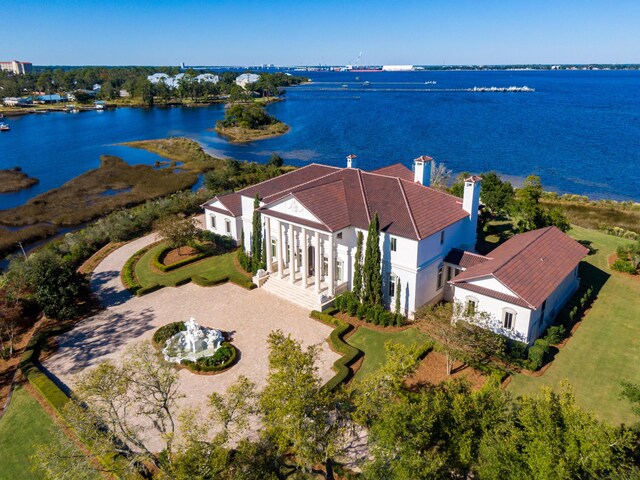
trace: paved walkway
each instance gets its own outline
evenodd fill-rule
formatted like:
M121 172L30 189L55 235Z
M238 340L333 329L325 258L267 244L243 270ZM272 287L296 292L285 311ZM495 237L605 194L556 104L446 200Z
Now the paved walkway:
M232 334L232 342L239 350L240 358L236 365L227 371L216 375L198 375L183 369L179 372L181 389L185 396L181 401L181 407L203 407L207 402L207 397L213 392L222 393L240 375L245 375L260 387L264 386L268 368L268 350L266 340L271 331L279 329L306 345L319 344L318 371L325 382L333 376L332 364L339 356L329 349L326 340L332 329L309 318L308 311L259 289L249 291L230 283L214 287L200 287L191 283L178 288L167 287L141 297L132 296L124 289L118 274L132 253L157 240L153 234L129 243L110 254L98 265L91 279L91 287L107 308L83 321L71 331L58 337L59 351L45 362L43 366L65 384L72 388L75 375L108 359L117 361L129 345L151 338L157 328L168 323L187 319L192 315L201 325L217 328Z

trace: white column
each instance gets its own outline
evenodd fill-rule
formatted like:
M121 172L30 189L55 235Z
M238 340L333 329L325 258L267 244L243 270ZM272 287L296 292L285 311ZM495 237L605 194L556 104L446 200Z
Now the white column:
M282 225L280 221L278 221L277 224L278 235L277 240L277 252L278 274L281 279L283 275L283 244Z
M316 292L320 291L321 274L320 253L321 246L320 245L320 234L316 230L315 237L315 286Z
M307 232L304 226L301 230L301 248L302 256L301 254L302 270L302 277L303 287L307 289L308 283L308 259Z
M294 226L290 222L289 227L289 243L290 259L289 266L290 282L293 284L295 281L295 245Z
M265 246L266 250L263 254L266 261L266 268L267 272L271 273L272 271L271 244L271 239L270 218L265 216L266 232L266 239Z
M334 294L334 273L335 267L334 252L334 248L333 233L329 233L328 250L328 296L333 298Z

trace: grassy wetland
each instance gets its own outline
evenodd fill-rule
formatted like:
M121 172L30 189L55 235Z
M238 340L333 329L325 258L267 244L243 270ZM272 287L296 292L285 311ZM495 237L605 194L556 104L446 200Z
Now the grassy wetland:
M33 186L39 183L38 179L29 176L18 167L10 169L0 170L0 193L5 193L16 192Z
M28 243L54 236L60 227L78 225L124 207L128 207L190 188L197 182L199 174L206 171L224 168L224 161L210 156L195 142L182 138L163 139L129 143L128 146L145 149L169 159L166 163L154 167L146 165L130 165L120 158L106 155L101 156L99 167L84 173L61 186L34 197L21 206L0 211L0 252L6 252L15 248L18 242Z

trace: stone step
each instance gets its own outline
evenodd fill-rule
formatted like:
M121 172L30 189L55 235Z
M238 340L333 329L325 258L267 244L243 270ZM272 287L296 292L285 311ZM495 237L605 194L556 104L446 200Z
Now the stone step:
M271 277L265 281L262 288L280 297L311 310L319 308L318 295L314 290L304 290L298 286L292 285L288 280L284 280L276 277Z

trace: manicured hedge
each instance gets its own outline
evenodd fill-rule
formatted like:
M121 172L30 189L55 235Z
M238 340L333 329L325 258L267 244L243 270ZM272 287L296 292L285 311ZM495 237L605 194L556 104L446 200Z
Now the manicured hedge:
M219 277L211 279L208 279L202 276L198 275L194 275L191 279L194 283L202 287L218 285L230 281L228 276Z
M187 265L208 257L212 256L213 251L203 252L174 263L167 265L163 264L163 260L172 249L172 247L166 246L155 253L152 258L152 263L154 267L163 272L168 272Z
M363 352L344 341L343 336L347 333L352 330L353 326L328 314L313 310L309 316L331 326L335 327L329 337L330 343L335 350L344 355L334 362L333 367L337 374L329 380L325 385L328 390L334 390L342 383L350 379L353 373L350 367L363 353Z
M200 372L219 372L228 368L235 363L237 356L237 349L230 343L224 342L214 354L214 355L207 357L199 357L196 361L182 360L181 364L190 370Z
M153 284L145 287L140 287L136 292L136 296L143 296L143 295L151 293L160 289L163 288L163 285L157 284Z
M158 244L154 243L139 250L132 256L128 259L123 268L121 274L121 280L129 292L135 295L142 288L135 275L135 267L139 259L149 250Z

